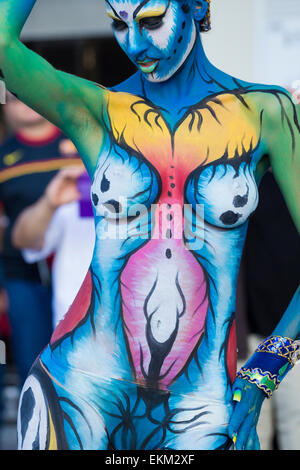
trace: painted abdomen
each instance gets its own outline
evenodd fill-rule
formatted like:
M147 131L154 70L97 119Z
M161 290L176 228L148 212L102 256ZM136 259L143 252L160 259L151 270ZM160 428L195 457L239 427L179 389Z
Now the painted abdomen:
M121 290L123 309L124 330L127 337L131 358L135 373L137 382L142 385L166 389L185 368L191 355L201 340L209 304L207 283L204 271L191 252L186 249L181 240L157 240L153 239L131 257L122 274L121 281Z

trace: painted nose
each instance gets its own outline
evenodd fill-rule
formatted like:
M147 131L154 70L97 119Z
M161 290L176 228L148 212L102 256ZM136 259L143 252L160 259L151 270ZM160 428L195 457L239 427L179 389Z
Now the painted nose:
M139 29L139 27L132 27L128 29L127 40L127 50L129 55L135 60L141 57L145 52L147 48L147 43L145 39L141 33Z

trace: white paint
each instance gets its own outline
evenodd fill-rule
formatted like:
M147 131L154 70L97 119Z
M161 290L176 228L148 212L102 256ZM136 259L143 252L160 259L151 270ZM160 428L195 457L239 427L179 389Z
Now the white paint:
M164 262L160 264L157 281L155 288L147 305L147 315L152 318L150 323L153 336L158 343L165 343L175 331L178 318L183 311L184 305L176 284L176 277L178 273L178 266L176 263Z
M41 450L46 449L48 423L48 413L45 398L40 383L33 375L29 375L24 384L20 399L19 411L19 415L22 409L22 400L24 395L30 388L35 400L32 416L29 421L28 424L23 441L22 442L21 424L25 424L26 417L19 416L17 429L18 435L18 443L19 449L26 450L31 450L36 437L38 436L39 449Z
M161 78L154 72L148 79L153 82L165 81L172 77L174 74L181 66L185 61L189 55L193 48L196 40L196 28L197 27L193 26L191 37L188 47L180 62L173 67L169 72L168 75L165 76Z

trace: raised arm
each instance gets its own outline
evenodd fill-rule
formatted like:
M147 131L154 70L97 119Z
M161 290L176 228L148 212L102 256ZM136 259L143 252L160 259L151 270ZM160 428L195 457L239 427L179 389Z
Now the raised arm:
M35 3L35 0L0 0L0 76L5 82L7 89L18 96L18 98L64 131L74 142L90 173L95 169L96 163L103 137L101 122L102 111L105 101L105 89L90 81L57 70L41 57L26 47L19 40L20 33Z

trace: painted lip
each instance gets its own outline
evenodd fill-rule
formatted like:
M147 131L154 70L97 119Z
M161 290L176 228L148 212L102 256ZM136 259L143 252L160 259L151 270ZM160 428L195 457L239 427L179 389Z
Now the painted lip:
M154 71L156 68L159 62L159 60L157 59L155 60L151 60L137 61L137 63L142 72L146 73L150 73Z

